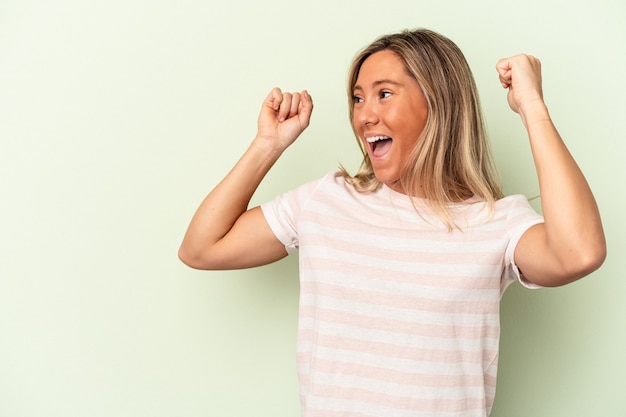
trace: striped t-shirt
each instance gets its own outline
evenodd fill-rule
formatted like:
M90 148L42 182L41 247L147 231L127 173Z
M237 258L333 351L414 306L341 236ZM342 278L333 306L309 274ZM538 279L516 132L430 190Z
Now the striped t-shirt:
M262 206L263 213L273 231L290 253L299 250L300 296L297 359L303 417L456 417L487 416L494 402L499 346L499 302L505 287L516 279L523 281L514 263L513 254L519 238L529 227L543 221L523 196L510 196L496 202L494 212L490 213L485 203L476 199L452 206L454 222L463 229L449 231L421 200L411 201L408 197L385 186L373 193L359 194L335 172L319 180L306 184Z

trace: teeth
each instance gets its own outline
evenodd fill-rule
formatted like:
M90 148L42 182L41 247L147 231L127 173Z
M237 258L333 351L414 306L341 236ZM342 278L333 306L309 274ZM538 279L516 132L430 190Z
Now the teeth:
M366 138L366 140L368 143L372 143L383 140L387 140L391 138L390 137L384 136L374 136Z

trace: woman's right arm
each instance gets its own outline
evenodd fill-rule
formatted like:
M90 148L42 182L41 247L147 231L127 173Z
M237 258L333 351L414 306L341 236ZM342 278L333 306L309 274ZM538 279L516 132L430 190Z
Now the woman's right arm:
M310 95L305 90L301 93L283 93L279 88L274 88L265 99L259 116L257 135L241 158L227 175L208 195L202 202L191 220L178 253L180 259L188 266L199 269L237 269L258 266L270 263L286 256L286 251L282 243L275 237L259 207L248 209L249 201L262 180L286 148L291 145L309 124L313 106Z

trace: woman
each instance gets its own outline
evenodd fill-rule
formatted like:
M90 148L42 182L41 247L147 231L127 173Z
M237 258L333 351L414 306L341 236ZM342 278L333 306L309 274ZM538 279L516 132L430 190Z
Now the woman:
M343 171L304 185L264 205L248 209L250 198L271 166L308 125L313 107L309 93L284 93L274 88L262 104L256 138L229 174L211 191L194 215L178 254L188 266L203 269L229 269L253 267L273 262L299 248L301 289L299 318L298 357L302 410L304 416L448 416L488 416L494 400L499 338L499 300L505 288L516 278L526 286L560 286L581 278L598 268L604 260L606 247L598 209L584 177L554 127L542 97L540 61L522 54L498 61L496 68L512 110L518 112L527 131L539 179L543 217L537 215L522 196L504 197L493 172L474 80L461 51L448 39L427 29L382 36L354 59L349 86L351 123L364 155L362 167L354 177Z

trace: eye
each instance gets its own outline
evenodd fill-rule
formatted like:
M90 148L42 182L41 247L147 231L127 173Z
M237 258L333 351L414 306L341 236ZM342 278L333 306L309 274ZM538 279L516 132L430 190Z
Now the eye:
M382 98L387 98L391 96L393 94L389 91L384 90L379 93L381 99Z
M358 104L358 103L362 103L363 101L364 100L360 97L356 95L353 95L352 100L353 98L353 103Z

